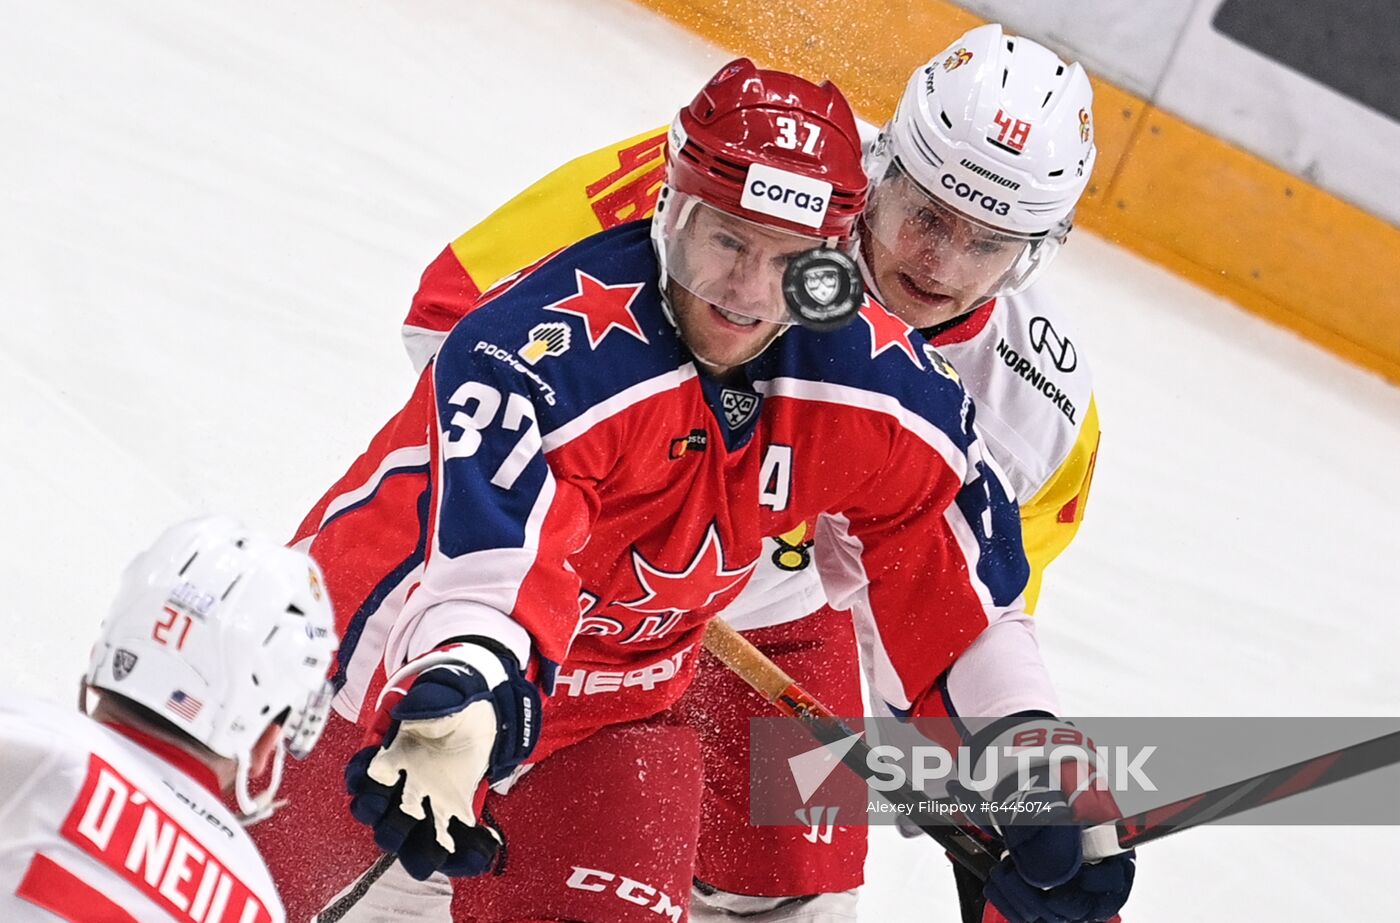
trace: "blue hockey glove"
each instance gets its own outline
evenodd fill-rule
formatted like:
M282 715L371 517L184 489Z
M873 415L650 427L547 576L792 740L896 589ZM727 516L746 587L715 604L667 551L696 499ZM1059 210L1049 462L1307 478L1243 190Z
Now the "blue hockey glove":
M468 641L442 647L405 666L393 676L381 698L367 747L355 755L345 768L353 816L373 829L376 843L387 852L397 854L407 873L422 881L438 870L450 876L475 876L491 869L502 841L499 832L479 819L488 784L508 776L534 749L539 729L540 697L534 685L522 676L513 656L493 646Z
M1036 716L998 723L980 742L982 752L994 749L1004 757L1036 747L1047 758L1029 761L1029 773L1005 772L985 796L995 807L980 820L996 830L1008 852L989 878L983 891L989 903L983 923L1097 923L1114 919L1130 894L1135 872L1135 853L1119 849L1112 821L1121 816L1110 791L1096 783L1093 768L1097 764L1092 743L1074 726L1053 718ZM1057 772L1050 772L1050 753L1058 760Z

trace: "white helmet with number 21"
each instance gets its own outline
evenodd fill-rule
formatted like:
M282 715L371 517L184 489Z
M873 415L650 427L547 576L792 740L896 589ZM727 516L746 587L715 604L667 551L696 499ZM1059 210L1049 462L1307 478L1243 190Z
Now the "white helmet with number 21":
M330 688L327 679L336 648L333 612L319 568L307 555L253 534L237 520L225 517L204 517L173 526L126 568L119 591L94 647L86 679L93 688L114 692L150 710L216 754L237 761L236 797L246 817L266 816L280 778L283 748L304 758L319 738L329 710ZM255 799L249 794L247 774L252 749L271 722L282 720L283 733L277 748L271 787Z

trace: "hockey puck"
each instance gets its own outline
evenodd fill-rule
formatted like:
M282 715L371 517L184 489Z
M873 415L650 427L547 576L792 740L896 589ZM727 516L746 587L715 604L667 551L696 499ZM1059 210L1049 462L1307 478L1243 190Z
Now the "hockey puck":
M859 269L854 260L841 251L818 248L801 253L790 261L784 273L783 282L784 297L788 308L803 326L819 331L833 330L850 323L864 302L864 286Z

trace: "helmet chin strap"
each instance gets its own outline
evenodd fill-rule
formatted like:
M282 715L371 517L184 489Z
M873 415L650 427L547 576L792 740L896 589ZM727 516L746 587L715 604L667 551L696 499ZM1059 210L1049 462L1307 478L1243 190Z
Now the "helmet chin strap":
M650 228L650 235L656 255L658 270L658 284L663 312L667 320L678 329L676 317L668 294L669 280L665 225L668 219L667 210L672 191L670 184L662 184ZM686 201L683 207L683 211L676 220L676 231L684 227L698 202L692 199Z
M865 285L867 293L872 294L877 301L884 305L884 298L879 289L875 275L869 263L867 252L870 236L864 213L858 218L857 231L856 261L860 269Z
M251 795L249 775L250 753L237 760L234 791L239 810L238 819L243 826L250 826L269 817L287 802L274 800L282 779L285 757L284 743L279 736L274 753L270 782L266 789L256 795Z

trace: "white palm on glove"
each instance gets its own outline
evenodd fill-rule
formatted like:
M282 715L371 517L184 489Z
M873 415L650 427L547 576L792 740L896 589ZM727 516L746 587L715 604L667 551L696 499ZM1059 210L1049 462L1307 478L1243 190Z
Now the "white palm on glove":
M369 740L378 740L354 754L345 770L351 815L374 830L375 843L386 852L397 855L406 872L422 881L439 872L455 878L482 874L494 866L503 838L488 819L477 817L488 783L506 779L533 751L539 724L540 698L533 684L522 676L514 657L488 640L451 642L404 666L391 677L379 702Z
M389 788L397 785L402 774L404 782L399 809L416 820L426 819L430 804L436 841L446 850L451 851L455 846L448 829L453 818L470 827L477 824L474 802L481 783L487 773L496 737L496 714L490 700L478 700L457 712L436 718L401 721L394 739L374 756L366 769L370 778ZM486 826L489 832L499 840L495 831Z

